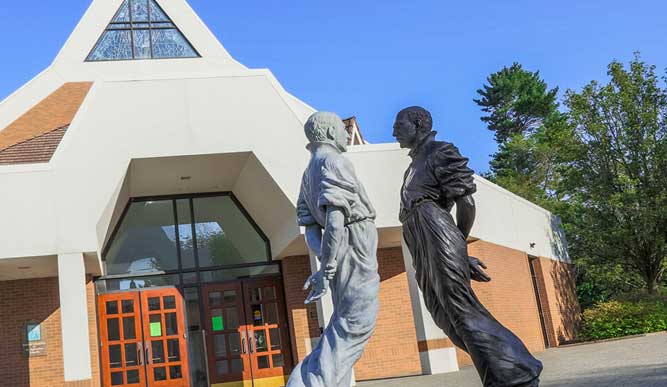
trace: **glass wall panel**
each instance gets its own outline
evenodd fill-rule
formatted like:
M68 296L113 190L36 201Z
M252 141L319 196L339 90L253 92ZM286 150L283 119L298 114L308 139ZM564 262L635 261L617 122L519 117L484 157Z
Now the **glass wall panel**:
M178 266L173 200L159 201L136 202L132 203L112 243L106 256L107 275L174 270L178 270Z
M180 283L178 274L174 274L170 275L161 275L142 277L137 277L117 279L98 280L96 283L98 294L115 291L123 291L137 289L175 285L179 285Z
M231 281L243 278L251 278L274 275L279 274L279 269L278 265L265 265L267 266L262 266L243 268L206 271L202 271L200 274L201 282L204 283L220 282Z
M192 227L192 220L190 208L190 199L181 199L176 201L177 209L178 227L181 253L182 269L191 269L195 267L194 242Z
M218 197L195 198L193 202L195 217L195 229L200 267L223 266L263 262L269 261L267 244L249 221L229 196L216 196Z

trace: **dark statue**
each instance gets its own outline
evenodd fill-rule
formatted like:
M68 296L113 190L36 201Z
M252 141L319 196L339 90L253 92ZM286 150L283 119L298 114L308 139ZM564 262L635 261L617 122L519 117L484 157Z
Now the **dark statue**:
M402 148L409 148L412 161L405 175L401 195L400 219L403 225L404 239L413 258L417 281L423 294L425 304L435 322L456 346L467 352L471 357L485 387L533 387L539 385L539 376L543 367L540 361L533 357L519 338L497 321L478 299L471 286L471 280L486 282L491 280L483 270L486 266L475 258L468 256L466 240L474 223L475 205L472 195L476 190L473 178L473 172L467 165L468 159L462 156L453 144L435 140L436 132L432 131L432 118L428 111L420 107L411 107L398 112L393 133ZM449 212L456 205L456 223Z

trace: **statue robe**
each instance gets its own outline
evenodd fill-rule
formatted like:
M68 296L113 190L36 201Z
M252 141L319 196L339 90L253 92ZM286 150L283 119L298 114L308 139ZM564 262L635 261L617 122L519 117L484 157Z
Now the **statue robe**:
M361 356L367 343L374 331L379 306L378 297L380 280L377 261L377 231L374 223L375 213L364 188L357 178L352 165L336 147L325 143L315 143L308 146L313 156L303 176L298 206L298 221L301 226L317 225L325 229L327 207L332 206L342 209L345 219L345 229L342 243L337 255L337 272L330 284L334 310L331 318L315 348L292 372L287 387L350 387L353 367Z

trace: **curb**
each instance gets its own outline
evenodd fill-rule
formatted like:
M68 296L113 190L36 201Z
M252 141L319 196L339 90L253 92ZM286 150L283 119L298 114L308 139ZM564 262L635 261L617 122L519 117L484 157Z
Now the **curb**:
M575 343L568 344L564 344L555 348L564 348L580 346L594 344L612 342L625 340L638 338L659 335L667 333L667 331L661 331L659 332L655 332L644 334L639 334L627 336L613 338L600 340L579 342Z

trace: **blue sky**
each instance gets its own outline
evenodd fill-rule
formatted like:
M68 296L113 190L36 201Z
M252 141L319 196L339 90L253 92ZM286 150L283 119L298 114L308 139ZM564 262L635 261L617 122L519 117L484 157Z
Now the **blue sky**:
M517 60L530 70L539 70L550 86L560 86L561 93L569 88L578 89L593 79L604 80L607 65L613 58L627 62L634 51L641 51L643 59L663 70L667 65L667 2L658 0L467 1L425 0L282 0L190 0L191 5L232 55L251 68L270 68L288 91L318 109L335 111L342 116L356 115L366 138L373 143L392 141L391 126L396 112L406 106L420 104L432 111L439 138L456 143L478 173L487 170L490 156L496 149L492 134L479 119L481 112L472 100L489 74ZM5 0L0 2L0 43L3 53L0 63L0 100L4 98L49 65L89 4L89 0Z

